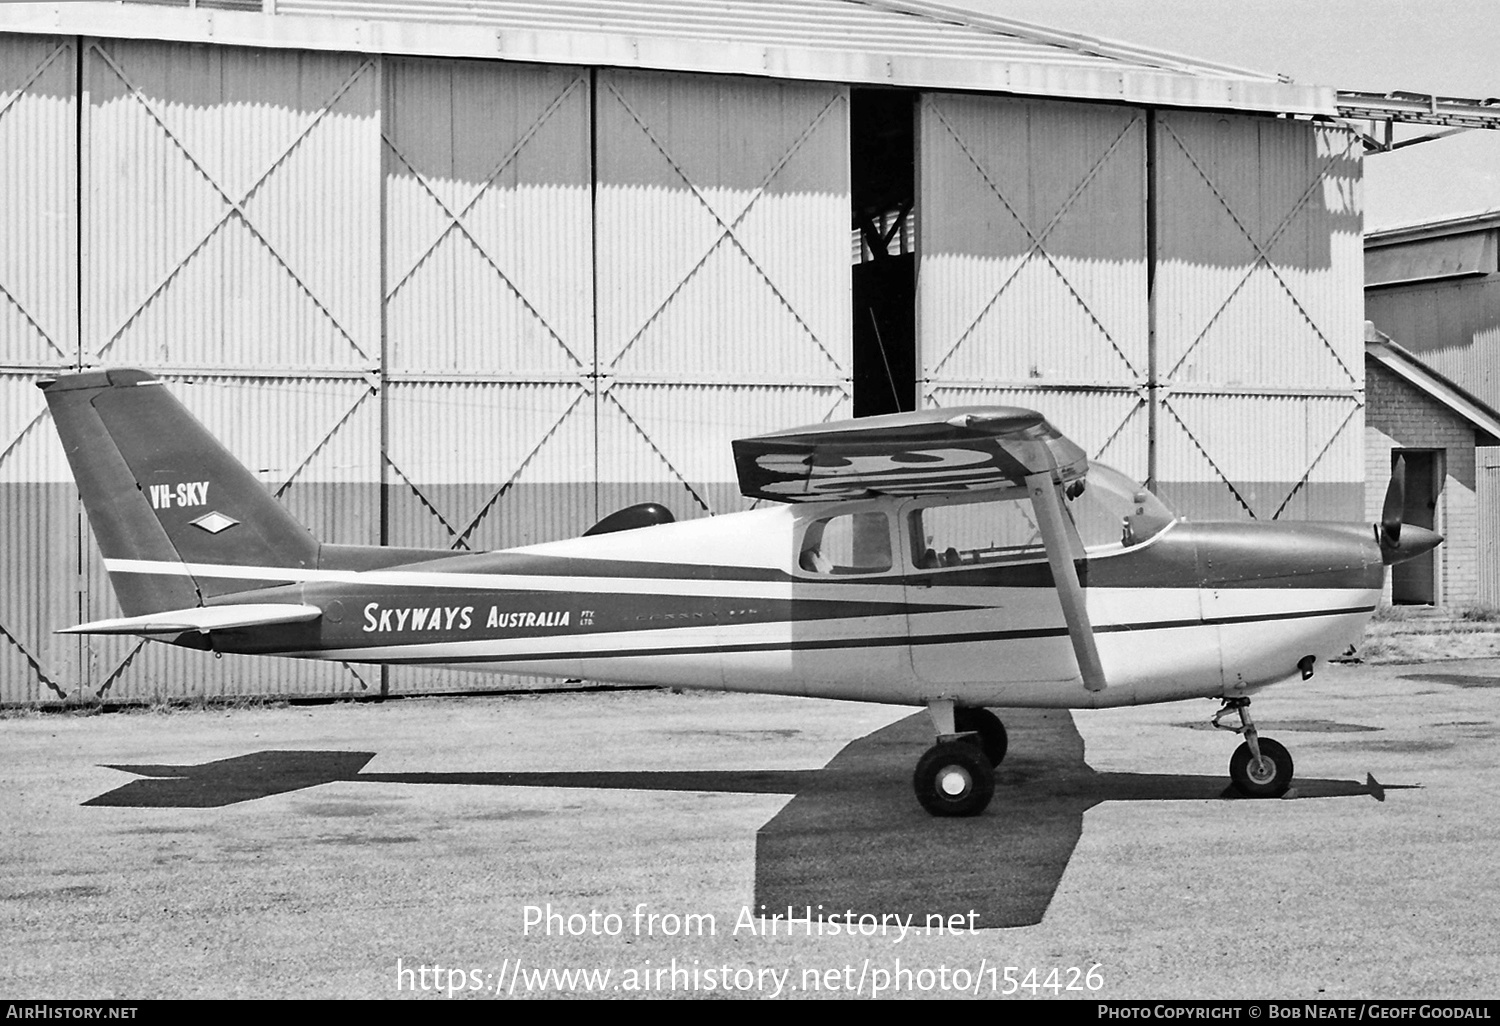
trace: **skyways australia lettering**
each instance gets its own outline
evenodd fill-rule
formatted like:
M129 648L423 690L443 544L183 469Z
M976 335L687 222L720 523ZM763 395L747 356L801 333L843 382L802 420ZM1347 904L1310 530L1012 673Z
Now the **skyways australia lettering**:
M362 630L366 633L384 633L410 631L468 631L477 623L475 606L415 607L385 607L373 602L364 606ZM502 629L547 628L571 626L571 611L557 610L510 612L491 606L484 622L485 628Z

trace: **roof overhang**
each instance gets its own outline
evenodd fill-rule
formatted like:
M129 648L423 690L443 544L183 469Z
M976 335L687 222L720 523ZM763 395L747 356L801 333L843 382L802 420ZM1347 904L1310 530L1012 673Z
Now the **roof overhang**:
M1500 440L1500 413L1453 382L1425 365L1418 357L1380 332L1367 322L1365 350L1367 359L1373 360L1472 425L1477 430Z
M535 63L649 69L1102 101L1145 105L1332 117L1337 114L1334 90L1212 68L1150 67L1109 52L1077 51L1098 61L987 59L971 50L945 54L942 49L834 47L740 38L701 38L674 32L587 31L573 25L553 27L533 22L514 29L501 20L482 23L282 14L97 2L69 3L0 3L0 32L154 40L270 48L490 59ZM1059 33L1045 45L1065 49L1069 38Z
M1367 232L1365 236L1365 248L1369 249L1492 230L1500 227L1500 211L1487 210L1472 213L1386 228Z

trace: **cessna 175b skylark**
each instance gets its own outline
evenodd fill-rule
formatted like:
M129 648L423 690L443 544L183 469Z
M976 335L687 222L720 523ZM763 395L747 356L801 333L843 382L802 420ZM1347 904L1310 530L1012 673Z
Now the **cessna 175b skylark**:
M1006 729L988 707L1098 708L1206 697L1224 702L1213 723L1234 711L1245 739L1229 762L1232 781L1247 796L1276 797L1287 791L1294 769L1286 748L1255 733L1248 695L1271 683L1312 674L1316 661L1357 641L1382 592L1384 567L1426 551L1442 540L1431 531L1401 525L1402 471L1394 474L1380 525L1190 521L1175 516L1148 490L1087 457L1037 413L1013 408L944 409L811 426L734 442L741 491L774 506L680 523L654 503L619 511L581 537L486 554L338 545L317 541L149 373L96 369L42 384L124 616L66 628L74 633L133 634L202 650L377 663L420 663L574 678L926 706L938 739L917 764L913 783L920 803L934 815L976 815L988 805L1007 745Z

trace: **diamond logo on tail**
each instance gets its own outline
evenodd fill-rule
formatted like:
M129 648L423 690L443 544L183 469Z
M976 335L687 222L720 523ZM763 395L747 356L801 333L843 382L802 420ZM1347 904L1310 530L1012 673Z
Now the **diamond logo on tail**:
M200 528L211 534L217 534L241 522L218 511L214 511L190 521L191 524Z

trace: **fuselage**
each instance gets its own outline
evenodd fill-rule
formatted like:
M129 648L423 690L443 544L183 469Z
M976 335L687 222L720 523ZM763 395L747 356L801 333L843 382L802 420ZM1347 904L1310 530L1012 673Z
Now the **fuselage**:
M149 372L114 368L62 375L42 385L122 614L60 629L75 634L135 634L199 649L355 662L433 664L566 678L927 705L942 736L953 732L955 706L1097 707L1245 693L1293 675L1356 640L1381 593L1384 566L1413 556L1441 540L1430 531L1403 527L1399 463L1378 528L1251 522L1199 523L1177 518L1147 488L1093 460L1035 411L998 407L936 409L814 425L733 441L740 493L770 507L674 524L669 516L622 509L579 538L497 552L472 554L324 544L315 538Z
M1084 687L1045 552L1022 543L934 553L918 530L921 499L886 498L791 505L501 551L370 567L380 550L334 550L313 569L192 566L195 576L253 574L267 586L254 592L256 601L304 603L324 610L314 622L215 633L214 647L227 651L361 662L434 664L565 678L911 704L947 697L962 705L1088 708L1243 694L1298 674L1300 662L1340 653L1358 639L1382 592L1381 550L1369 526L1169 520L1139 542L1130 537L1084 546L1075 560L1108 686L1096 691ZM844 519L856 526L842 565L819 565L808 558L813 536ZM180 644L202 644L200 636L184 635Z

